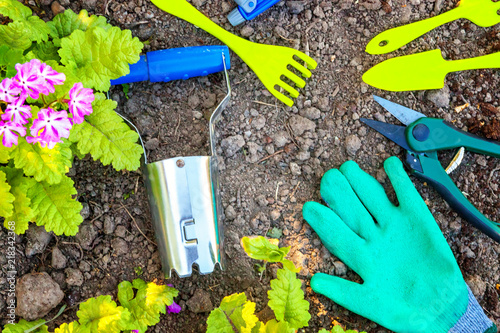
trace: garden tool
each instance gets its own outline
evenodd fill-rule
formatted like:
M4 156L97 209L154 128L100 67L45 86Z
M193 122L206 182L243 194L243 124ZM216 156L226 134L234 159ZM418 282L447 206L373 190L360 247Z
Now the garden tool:
M451 72L476 69L495 68L500 68L500 52L474 58L451 61L444 60L439 49L429 51L410 55L393 58L387 60L374 66L363 75L363 81L368 84L377 88L392 91L405 91L416 90L439 89L443 88L446 75Z
M403 333L496 333L496 327L483 311L465 282L452 252L432 215L404 170L401 161L394 156L385 161L385 169L395 191L399 205L395 206L388 198L383 187L377 180L361 170L353 160L345 163L339 168L328 171L322 178L320 192L327 206L314 202L306 202L303 208L303 216L316 232L326 248L359 275L362 283L353 282L336 276L318 273L311 278L311 286L314 291L324 295L340 305L393 331Z
M228 17L229 22L234 26L236 26L242 23L253 19L277 3L282 0L235 0L238 5L238 7L231 11Z
M233 35L217 25L205 16L185 0L153 0L152 2L161 9L167 12L191 23L201 28L219 39L229 46L234 52L238 54L247 65L252 69L262 82L267 89L278 99L289 106L293 106L293 101L280 91L276 89L277 85L289 94L293 98L299 97L299 92L288 83L282 80L282 76L294 83L301 88L305 87L305 81L293 71L299 72L303 76L307 78L311 77L311 73L308 68L312 69L316 68L317 64L313 59L303 53L291 48L254 43ZM297 60L301 60L304 64L301 63ZM289 66L295 70L289 69Z
M192 265L197 264L200 274L207 274L213 272L215 265L219 264L224 269L222 210L220 201L216 146L215 126L220 117L222 111L230 100L231 92L224 51L221 53L228 93L212 114L209 124L211 156L176 157L152 163L147 160L146 151L143 167L143 172L157 241L162 263L163 271L168 279L171 275L171 270L175 270L179 277L186 277L192 275Z
M168 82L173 80L188 79L193 77L204 76L214 73L224 71L224 65L230 70L230 56L227 46L195 46L190 47L167 49L149 52L145 55L141 56L138 62L130 65L130 73L115 80L111 80L112 85L123 84L149 80L151 82ZM225 56L225 64L221 62L221 51Z
M366 52L372 54L382 54L391 52L403 46L433 29L446 23L463 18L467 19L479 26L486 27L492 26L500 22L500 15L497 13L500 8L500 4L498 1L486 0L461 0L458 7L437 16L387 30L374 37L367 45Z
M400 146L407 150L406 164L414 175L433 186L452 208L477 228L500 244L500 224L489 220L474 207L454 183L448 174L455 170L461 162L461 152L457 155L447 169L443 168L438 159L438 151L464 147L466 149L473 152L500 158L500 142L485 139L458 129L442 119L426 118L423 114L374 95L375 100L400 121L407 126L399 126L364 118L360 120Z

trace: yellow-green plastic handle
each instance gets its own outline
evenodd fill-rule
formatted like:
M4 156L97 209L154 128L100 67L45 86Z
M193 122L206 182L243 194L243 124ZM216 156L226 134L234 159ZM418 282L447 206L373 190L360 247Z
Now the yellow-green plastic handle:
M231 48L244 48L247 41L226 31L226 30L220 27L200 12L188 2L184 0L152 0L152 3L164 11L169 13L193 24L213 35Z
M446 75L451 72L466 70L493 68L500 68L500 52L474 58L451 61L447 61L443 58L439 49L400 57L389 59L373 67L363 75L363 81L368 84L377 88L392 91L405 91L418 90L439 89L443 88Z
M394 28L384 31L373 38L366 46L366 52L370 54L385 54L396 50L437 27L460 18L464 18L464 9L468 8L460 6L456 8L439 15L430 18Z

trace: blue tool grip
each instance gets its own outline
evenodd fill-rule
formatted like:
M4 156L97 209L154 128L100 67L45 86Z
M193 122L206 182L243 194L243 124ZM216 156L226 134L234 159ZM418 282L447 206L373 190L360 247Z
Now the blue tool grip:
M193 77L204 76L224 70L222 54L223 52L225 57L226 68L230 70L230 58L228 46L196 46L191 47L168 49L148 52L146 56L141 56L140 61L130 66L130 74L111 81L111 85L115 85L143 81L148 80L151 82L168 82L173 80L188 79Z
M255 0L257 4L256 8L250 12L246 12L243 7L239 6L235 9L229 14L228 18L230 22L234 27L244 22L245 20L248 21L253 19L277 3L282 0Z

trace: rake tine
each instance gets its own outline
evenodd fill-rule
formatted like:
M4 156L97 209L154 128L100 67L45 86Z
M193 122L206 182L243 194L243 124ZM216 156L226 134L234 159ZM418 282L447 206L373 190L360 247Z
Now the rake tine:
M315 69L317 66L317 62L313 59L305 54L301 52L296 52L298 53L294 53L294 55L301 59L303 61L304 61L307 66L307 68L311 69Z
M294 58L291 64L290 62L290 65L300 72L301 72L302 75L307 78L310 78L312 75L311 71L309 70L297 61Z
M280 82L276 84L279 86L289 93L291 97L296 98L299 96L299 92L287 83L281 80L280 81Z
M306 84L306 82L301 78L293 72L288 69L287 68L287 72L283 74L284 76L293 82L300 88L304 88Z
M293 106L294 102L293 100L289 98L285 95L280 92L273 87L272 89L268 89L276 98L285 104L290 107Z

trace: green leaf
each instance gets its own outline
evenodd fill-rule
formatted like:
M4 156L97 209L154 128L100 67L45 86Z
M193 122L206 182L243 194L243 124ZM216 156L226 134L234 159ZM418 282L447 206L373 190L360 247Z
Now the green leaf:
M0 164L7 164L10 159L10 154L12 150L16 147L12 147L8 148L0 144Z
M7 229L11 226L9 222L13 221L15 222L13 231L17 234L23 234L28 229L29 223L34 217L34 212L31 207L31 200L27 195L28 189L32 187L36 182L33 178L25 177L23 174L22 170L6 167L5 168L0 168L1 172L5 172L8 181L11 186L10 192L14 195L15 199L13 203L13 212L8 216L4 216L5 218L4 224Z
M252 258L258 260L263 260L271 262L282 262L289 251L291 247L286 247L280 248L276 245L269 242L269 240L262 236L261 236L251 238L247 237L242 238L241 242L244 249L247 254Z
M301 281L297 279L295 273L287 269L279 269L277 273L277 279L271 280L271 289L268 293L269 300L268 305L273 310L278 321L284 321L288 322L291 328L298 329L307 326L311 316L308 311L309 309L309 302L304 299L304 293L301 288Z
M258 319L255 315L255 303L248 301L244 293L237 294L234 294L226 297L222 300L219 308L212 311L207 321L207 333L224 332L234 332L233 326L241 333L251 333L253 328L257 325Z
M60 57L58 53L58 47L54 45L54 43L50 41L43 43L37 43L35 47L32 50L35 56L43 62L45 62L49 60L60 61Z
M54 231L55 235L60 235L64 234L68 236L74 236L78 231L78 227L83 220L80 214L82 207L81 203L72 197L77 194L73 181L69 178L64 176L59 184L51 185L46 182L35 183L28 191L28 196L31 200L31 206L35 213L35 221L37 225L43 225L47 231Z
M278 322L274 319L273 319L269 321L265 324L265 325L261 327L259 333L294 333L295 331L294 329L290 327L288 323L283 321Z
M100 91L107 91L110 87L110 80L118 78L129 73L129 64L137 63L143 45L138 38L132 38L130 30L121 30L117 27L113 27L106 30L100 27L95 27L86 31L76 30L68 37L61 40L61 48L59 52L63 64L74 70L76 75L86 88L93 88Z
M0 0L0 13L4 16L9 17L12 21L26 19L32 15L32 10L22 4L18 1L14 0Z
M96 27L100 27L106 30L112 27L106 20L105 16L99 16L93 15L89 17L87 10L83 10L78 14L74 13L71 9L66 9L64 12L57 15L49 22L47 24L50 30L50 35L54 40L56 45L60 46L60 39L61 39L70 35L76 30L86 31L88 29Z
M0 198L2 198L0 201L0 216L4 217L7 223L7 217L11 216L14 208L13 203L15 199L14 195L10 193L11 187L8 182L7 184L7 179L6 174L2 171L0 171Z
M25 50L29 48L32 44L31 36L31 31L27 28L25 23L17 21L12 22L7 25L0 25L0 43L4 46L14 49L18 49Z
M26 329L27 330L45 321L44 319L40 319L32 322L29 322L23 319L19 319L21 320L17 323L15 324L6 324L2 332L5 333L24 333ZM33 333L50 333L48 332L48 328L46 325L42 325L32 332Z
M126 309L116 304L109 295L103 295L96 298L92 298L81 304L77 313L80 325L79 332L84 333L118 333L125 329L130 318L130 312Z
M0 26L0 43L14 48L18 48L25 50L31 46L32 41L40 42L48 40L48 34L50 31L46 23L37 16L32 16L32 10L15 0L0 0L0 14L9 17L13 22Z
M210 314L207 320L207 333L234 333L233 327L223 311L219 308L215 308Z
M131 130L121 117L114 112L117 102L105 98L103 94L95 94L95 99L93 103L93 113L85 117L85 121L80 124L75 124L70 133L69 141L77 143L77 147L81 154L85 154L90 153L95 161L99 159L105 166L111 163L116 170L126 169L132 171L138 169L140 165L140 159L143 151L141 146L136 143L138 139L138 135L135 131Z
M281 229L274 227L268 231L267 234L268 237L275 238L277 239L282 238L281 237L283 233Z
M14 66L18 63L24 63L23 50L19 49L13 49L6 45L0 45L0 76L2 79L6 77L11 77L15 76L17 72ZM0 144L0 151L2 146ZM0 164L1 162L1 158L0 156ZM0 155L1 157L1 150Z
M24 170L25 175L34 177L38 182L45 181L50 184L56 184L60 182L68 171L72 164L72 154L68 143L59 143L52 149L41 147L38 143L34 144L28 143L25 138L20 137L18 144L12 152L11 157L13 158L15 167ZM36 112L31 111L36 115Z
M79 333L81 332L79 324L75 321L76 322L70 322L69 324L65 323L63 323L60 327L55 329L54 333Z
M178 291L174 288L164 285L158 285L152 282L147 283L140 279L136 279L131 283L127 281L121 282L118 286L118 299L120 303L124 308L128 309L131 314L131 320L127 329L135 329L142 333L146 331L149 326L156 325L160 320L160 313L165 314L167 306L173 304L173 298L178 295ZM137 289L134 299L134 289Z

